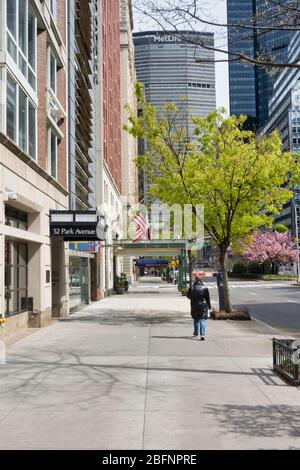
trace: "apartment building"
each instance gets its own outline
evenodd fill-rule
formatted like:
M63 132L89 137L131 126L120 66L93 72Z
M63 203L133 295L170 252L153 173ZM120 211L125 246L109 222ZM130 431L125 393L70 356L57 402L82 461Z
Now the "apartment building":
M52 316L61 317L68 313L68 281L67 276L68 256L66 244L61 240L51 240L49 236L49 210L68 209L67 112L67 85L66 74L67 64L66 41L66 2L62 0L3 0L0 4L0 197L0 314L5 315L7 334L17 328L46 325Z

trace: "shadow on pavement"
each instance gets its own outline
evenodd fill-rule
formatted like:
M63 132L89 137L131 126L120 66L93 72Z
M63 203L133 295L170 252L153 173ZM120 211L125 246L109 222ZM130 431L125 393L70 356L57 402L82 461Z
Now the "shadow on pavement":
M205 411L217 418L225 432L240 433L249 436L257 437L257 436L274 438L273 437L289 436L293 438L300 437L300 406L281 405L277 407L273 405L218 405L212 404L205 407Z
M135 313L131 310L121 310L117 313L115 309L108 309L96 314L88 313L87 314L83 313L72 316L66 319L62 319L59 321L72 323L74 322L91 323L105 325L124 325L126 324L143 326L149 324L154 325L158 325L166 323L171 324L186 324L189 319L185 317L186 313L174 312L160 312L155 310L154 314L149 308L149 311L145 310L141 310L137 313Z

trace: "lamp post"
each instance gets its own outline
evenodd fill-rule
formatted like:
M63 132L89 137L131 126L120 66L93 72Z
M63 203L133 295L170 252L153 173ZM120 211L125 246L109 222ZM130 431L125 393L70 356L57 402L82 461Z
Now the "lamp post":
M295 201L300 199L300 195L295 195L293 199L294 213L295 225L296 245L297 255L296 253L297 272L297 282L300 283L300 265L299 246L299 240L298 231L299 229L298 224L297 209Z

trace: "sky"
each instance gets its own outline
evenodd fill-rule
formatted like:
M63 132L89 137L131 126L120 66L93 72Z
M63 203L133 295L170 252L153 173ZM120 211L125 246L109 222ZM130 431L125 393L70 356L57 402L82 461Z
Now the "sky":
M223 107L229 110L229 91L228 68L228 63L226 62L216 62L215 66L216 68L216 99L217 107ZM199 0L199 5L202 1L203 6L204 5L206 17L211 21L223 23L226 23L226 0ZM226 49L227 39L226 28L215 27L211 26L205 26L197 23L197 29L200 31L209 31L215 33L215 46ZM152 30L158 29L157 25L153 20L152 24L148 17L147 20L141 19L140 15L134 12L134 19L135 31ZM215 60L226 60L227 55L216 52ZM143 0L138 0L141 4Z

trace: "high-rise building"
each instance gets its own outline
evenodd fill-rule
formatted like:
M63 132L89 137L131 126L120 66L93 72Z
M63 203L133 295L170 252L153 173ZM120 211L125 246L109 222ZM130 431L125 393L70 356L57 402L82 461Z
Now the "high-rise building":
M193 125L190 118L194 116L203 116L216 109L214 52L198 45L202 42L209 46L214 46L214 33L202 32L181 32L175 36L173 32L155 31L144 32L134 33L135 59L137 78L139 82L143 83L145 96L148 103L157 107L159 117L165 102L172 102L177 104L178 108L183 110L183 124L186 125L188 135L191 136L193 131ZM141 174L139 180L139 195L141 200L147 200L147 182L146 175ZM141 140L139 152L143 153L144 142Z
M0 5L0 219L0 312L6 315L6 332L19 328L44 325L54 316L58 317L66 315L68 310L67 248L62 240L51 240L49 234L49 211L53 209L68 209L67 112L66 78L67 70L66 24L66 2L62 0L51 1L31 0L1 0Z
M229 57L229 87L230 113L236 115L245 114L249 117L246 125L251 128L258 129L267 122L269 117L268 104L273 94L275 77L274 70L268 70L264 67L254 65L246 61L242 62L236 59L234 53L241 53L250 58L264 60L272 60L278 62L284 62L287 56L289 44L292 37L292 32L285 30L272 29L270 22L274 21L274 16L279 21L276 2L265 2L265 0L227 0L228 43ZM266 32L255 28L257 26L270 26L270 31Z
M229 56L230 60L229 65L229 89L230 113L234 115L246 114L248 117L248 126L256 126L257 118L256 89L255 69L253 65L234 60L234 56ZM229 52L239 51L249 57L254 58L255 54L254 39L254 35L243 29L235 26L228 28L228 46ZM245 21L245 18L253 18L255 13L254 0L227 0L227 12L228 24L236 25Z
M173 102L180 106L182 105L182 97L184 97L189 116L204 116L216 108L215 88L215 75L214 52L198 45L202 42L209 46L214 46L214 33L198 32L181 32L175 35L171 32L155 31L134 33L135 57L137 79L144 84L145 95L148 103L157 107L159 113L165 102ZM187 126L192 129L190 121Z
M268 112L269 118L267 122L260 131L261 134L268 134L274 130L277 130L282 141L282 146L283 150L298 153L300 148L300 73L298 69L287 69L281 71L274 82L273 94L268 104ZM296 236L298 230L298 237L300 237L300 185L294 187L294 197L284 205L283 209L276 219L276 223L281 223L287 226L292 235ZM300 34L296 33L292 38L289 45L287 59L293 62L298 57L300 45Z

